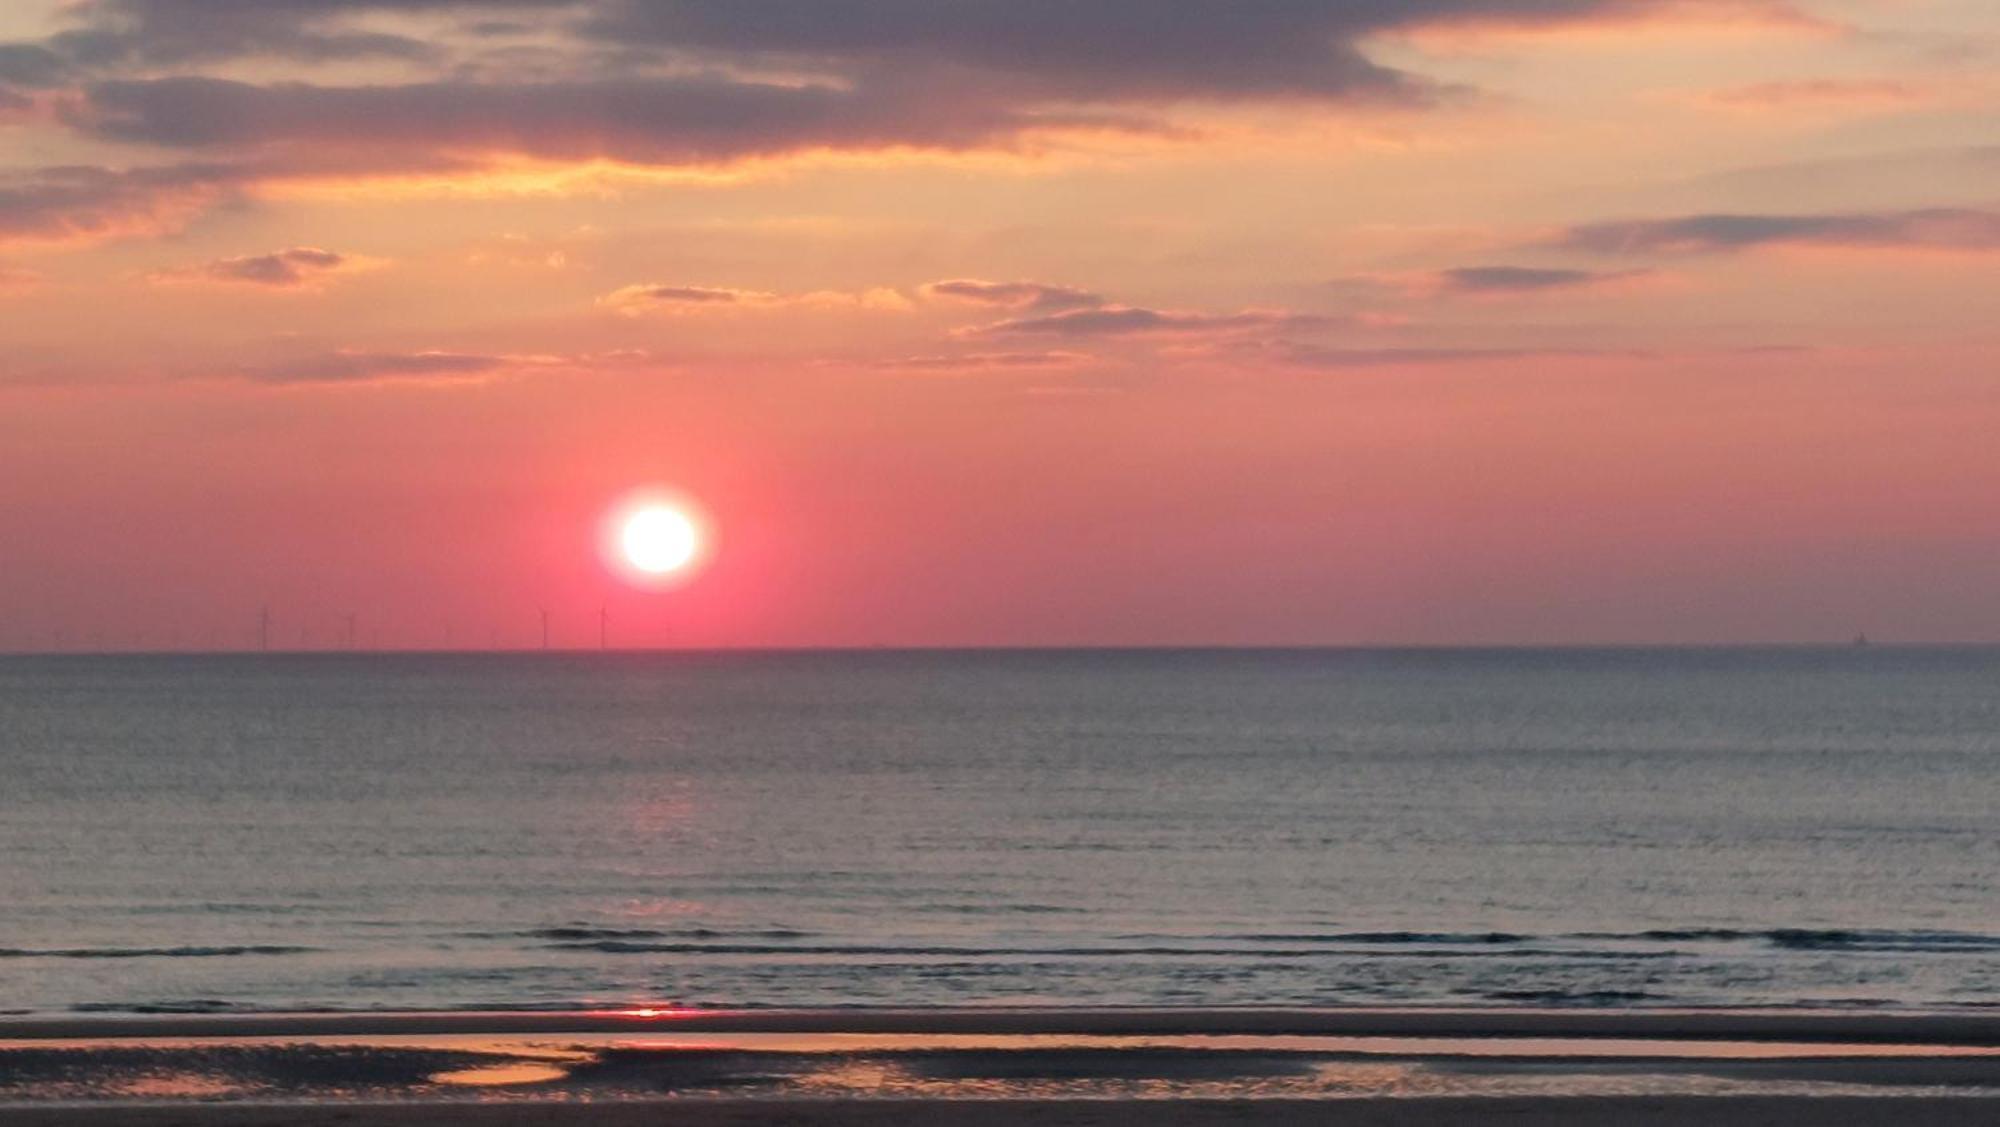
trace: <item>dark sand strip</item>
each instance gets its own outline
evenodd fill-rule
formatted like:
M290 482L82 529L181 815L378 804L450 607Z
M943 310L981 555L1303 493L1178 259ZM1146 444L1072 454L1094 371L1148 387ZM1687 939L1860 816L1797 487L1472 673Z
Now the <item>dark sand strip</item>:
M514 1104L460 1105L206 1106L0 1109L0 1121L11 1127L891 1127L904 1124L928 1127L1426 1127L1765 1127L1795 1124L1816 1127L1989 1127L2000 1120L2000 1099L1935 1097L1580 1097L1572 1098L1423 1098L1302 1101L1284 1100L784 1101L695 1101L582 1105Z

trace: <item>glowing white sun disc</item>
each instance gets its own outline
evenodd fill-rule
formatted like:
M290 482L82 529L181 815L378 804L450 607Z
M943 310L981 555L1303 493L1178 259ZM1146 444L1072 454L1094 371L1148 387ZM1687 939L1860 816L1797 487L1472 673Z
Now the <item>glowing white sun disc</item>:
M663 576L683 569L694 560L701 547L701 533L694 521L682 510L666 506L649 506L637 509L625 517L619 535L619 545L625 559L636 571L653 576Z
M706 508L694 497L668 486L644 486L628 491L605 510L598 526L598 548L606 569L626 583L641 590L664 591L683 585L704 569L716 551L716 534Z

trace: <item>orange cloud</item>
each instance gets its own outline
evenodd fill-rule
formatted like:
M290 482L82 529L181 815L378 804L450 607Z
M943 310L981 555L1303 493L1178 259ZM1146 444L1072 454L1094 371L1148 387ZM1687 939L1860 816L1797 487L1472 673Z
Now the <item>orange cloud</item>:
M1024 281L998 282L973 279L956 279L929 283L923 288L926 295L975 304L1038 312L1055 312L1070 309L1097 307L1104 304L1104 298L1097 294L1071 287Z
M1318 328L1335 322L1330 318L1281 310L1248 310L1224 314L1161 310L1109 304L1101 307L1074 309L1053 314L1010 319L961 331L960 335L985 337L1022 336L1070 338L1222 335L1245 332Z
M1061 350L1037 351L977 352L912 356L878 362L875 366L887 370L920 372L953 373L1006 370L1036 370L1071 367L1093 362L1096 358L1086 353Z
M96 166L58 166L0 179L0 242L89 242L134 235L153 235L176 231L197 215L235 192L237 181L231 167L211 164L185 164L123 170Z
M815 291L789 294L730 288L661 283L644 283L626 286L598 298L598 305L629 316L696 314L700 313L808 308L887 311L906 311L914 307L909 298L893 288L879 287L861 291Z

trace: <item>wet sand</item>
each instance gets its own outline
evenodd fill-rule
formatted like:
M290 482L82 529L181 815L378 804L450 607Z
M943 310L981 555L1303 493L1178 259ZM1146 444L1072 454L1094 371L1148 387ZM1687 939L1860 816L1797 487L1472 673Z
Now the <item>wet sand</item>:
M2000 1120L2000 1099L1925 1097L1662 1097L1383 1099L1322 1101L1267 1100L787 1101L717 1100L594 1105L500 1104L475 1105L207 1106L7 1109L0 1113L8 1127L545 1127L883 1127L905 1124L933 1127L1432 1127L1523 1127L1770 1127L1781 1123L1833 1127L1983 1127Z
M579 1127L933 1124L945 1127L1015 1124L1176 1125L1237 1124L1712 1124L1943 1125L2000 1123L2000 1015L1806 1012L1250 1010L648 1011L552 1014L349 1014L43 1019L0 1021L0 1123L8 1127L403 1127Z

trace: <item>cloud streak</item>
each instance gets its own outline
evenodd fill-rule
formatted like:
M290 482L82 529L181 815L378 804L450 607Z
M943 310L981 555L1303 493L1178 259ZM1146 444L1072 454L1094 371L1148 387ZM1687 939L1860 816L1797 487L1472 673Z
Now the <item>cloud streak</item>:
M92 166L58 166L0 181L0 241L90 241L135 234L156 234L176 229L188 219L233 194L237 173L226 165L186 164L123 170Z
M877 362L876 368L893 371L952 373L1015 370L1037 370L1071 367L1093 362L1096 358L1086 353L1064 350L977 352L911 356Z
M716 164L818 148L859 150L901 146L959 150L1005 143L1035 129L1116 124L1099 114L1033 114L993 104L937 103L919 106L883 90L686 77L502 85L456 81L360 86L252 83L196 76L97 83L65 112L70 126L102 139L177 148L243 151L363 149L371 153L509 155L555 160L605 159L660 166Z
M155 281L170 282L202 281L243 284L278 289L306 289L330 275L353 267L356 263L351 257L319 248L300 246L265 254L223 258L196 266L158 272L151 276Z
M457 0L107 0L83 0L68 9L80 22L45 41L44 48L72 68L171 66L249 58L280 58L314 63L354 59L389 58L416 60L436 58L437 50L420 39L345 24L356 16L438 13L482 7L556 7L536 0L524 4L493 0L472 4Z
M1585 289L1626 280L1643 275L1646 271L1597 271L1581 269L1495 265L1451 268L1437 272L1428 280L1435 291L1457 295L1502 295Z
M1393 367L1427 367L1536 359L1571 359L1611 355L1638 356L1637 352L1614 352L1590 349L1442 347L1384 347L1378 348L1324 347L1289 341L1280 341L1258 351L1257 355L1292 367L1321 370L1363 369Z
M829 308L855 310L906 311L913 305L907 297L895 290L884 286L861 291L813 291L788 294L776 292L665 283L643 283L622 287L599 298L598 305L629 316L692 314L738 310L768 310L790 308Z
M381 352L340 350L281 361L248 369L245 374L257 382L280 384L339 384L407 380L462 380L493 375L514 362L506 356L443 351Z
M1101 295L1076 288L1028 281L998 282L970 279L957 279L930 283L924 287L925 294L977 304L1040 313L1101 306L1106 302Z
M1716 254L1768 246L1792 245L1849 248L1909 248L1978 251L2000 250L2000 212L1971 209L1937 208L1903 211L1808 215L1780 214L1701 214L1669 218L1595 223L1570 228L1553 241L1558 247L1598 254Z
M1078 338L1152 336L1196 336L1323 327L1334 322L1327 317L1276 310L1248 310L1227 314L1159 310L1128 306L1107 306L1099 308L1080 309L1043 316L1011 319L969 329L966 335L993 337L1017 336Z

